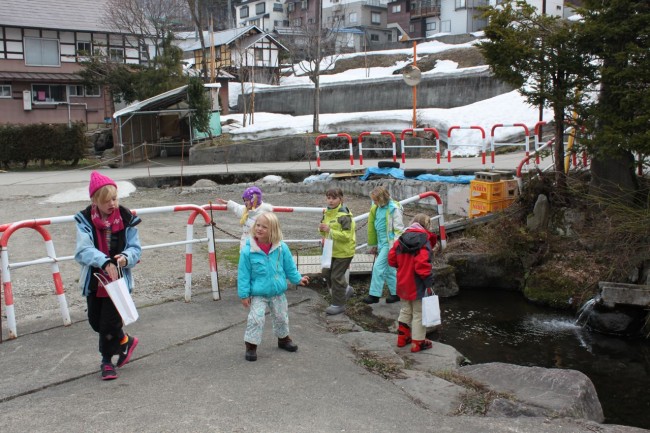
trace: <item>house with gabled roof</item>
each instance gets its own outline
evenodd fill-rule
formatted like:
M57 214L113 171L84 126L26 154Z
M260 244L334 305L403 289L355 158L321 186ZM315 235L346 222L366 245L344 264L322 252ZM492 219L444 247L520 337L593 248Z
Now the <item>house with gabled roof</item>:
M206 49L206 60L211 64L210 52L214 52L214 71L224 71L248 81L272 84L277 84L279 77L279 61L281 53L288 50L271 35L264 32L255 25L251 25L217 32L204 31L203 36ZM193 32L176 33L177 40L176 44L187 53L191 53L195 67L199 68L203 61L204 53L197 33ZM207 49L212 46L213 50Z
M138 38L120 31L107 24L103 18L107 0L2 0L0 7L0 114L0 123L24 124L37 123L66 123L78 121L94 126L110 122L113 112L112 100L106 89L84 86L79 73L88 55L105 55L111 61L132 64L143 64L147 62L150 48Z

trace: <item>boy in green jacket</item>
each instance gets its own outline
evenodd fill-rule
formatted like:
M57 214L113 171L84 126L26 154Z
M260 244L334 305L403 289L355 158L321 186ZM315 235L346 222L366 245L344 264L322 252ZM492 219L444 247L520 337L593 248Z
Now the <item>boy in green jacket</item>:
M346 300L352 295L352 288L348 286L346 274L355 253L356 242L355 225L352 213L343 203L343 191L339 188L332 188L326 191L327 208L319 226L319 233L325 238L331 238L333 242L332 260L330 268L323 268L322 273L327 282L332 298L331 305L324 311L329 315L344 313Z

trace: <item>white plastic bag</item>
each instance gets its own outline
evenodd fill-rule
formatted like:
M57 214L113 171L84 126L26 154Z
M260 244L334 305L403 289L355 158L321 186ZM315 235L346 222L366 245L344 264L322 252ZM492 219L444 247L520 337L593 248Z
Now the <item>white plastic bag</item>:
M423 326L427 327L431 327L436 326L441 324L441 313L439 303L439 297L436 295L432 295L430 296L426 296L422 298L422 322Z
M330 237L324 240L322 251L321 262L321 267L329 269L331 265L333 246L333 241Z
M124 326L128 325L136 321L139 317L139 315L129 291L126 280L121 271L121 267L118 267L120 278L114 281L109 282L106 276L96 273L95 276L103 285L121 317L123 321Z

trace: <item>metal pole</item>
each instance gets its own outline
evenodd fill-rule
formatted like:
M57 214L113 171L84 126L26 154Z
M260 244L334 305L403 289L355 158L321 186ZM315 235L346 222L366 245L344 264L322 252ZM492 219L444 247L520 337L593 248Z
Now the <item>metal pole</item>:
M413 129L417 128L416 112L417 104L417 85L416 85L412 88L413 110L412 119ZM417 60L416 47L417 43L413 40L413 66L417 66Z

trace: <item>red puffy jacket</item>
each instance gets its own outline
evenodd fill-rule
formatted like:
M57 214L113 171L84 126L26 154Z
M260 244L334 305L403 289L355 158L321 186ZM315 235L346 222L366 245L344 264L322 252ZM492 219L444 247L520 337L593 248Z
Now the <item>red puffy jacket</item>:
M432 249L436 244L438 236L417 225L408 227L388 253L388 262L390 266L397 268L397 295L404 300L415 300L424 297L425 289L433 286L432 260Z

